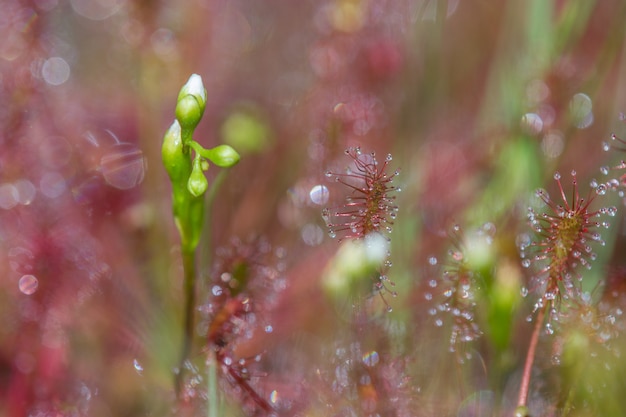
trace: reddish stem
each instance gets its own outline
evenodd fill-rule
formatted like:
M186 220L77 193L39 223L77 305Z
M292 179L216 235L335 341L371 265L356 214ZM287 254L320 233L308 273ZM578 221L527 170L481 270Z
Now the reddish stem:
M536 349L546 310L550 306L548 304L539 311L528 349L519 393L518 402L518 407L526 406L529 390L532 368L535 356Z
M217 360L226 368L227 372L237 385L243 389L250 397L255 404L267 413L273 412L274 410L272 406L263 398L259 395L256 391L238 371L225 361L226 357L223 353L217 351L216 356Z

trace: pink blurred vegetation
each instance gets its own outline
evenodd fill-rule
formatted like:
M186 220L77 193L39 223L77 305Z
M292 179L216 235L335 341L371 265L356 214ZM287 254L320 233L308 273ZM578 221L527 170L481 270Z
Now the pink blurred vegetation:
M626 1L560 0L282 0L5 0L0 7L0 318L0 416L201 416L219 400L220 414L231 416L514 416L522 404L529 416L617 416L626 414L626 270L624 226L625 126L621 112L626 112ZM208 94L206 112L193 138L208 148L226 142L242 154L240 163L223 174L213 166L207 172L209 182L223 181L210 206L198 255L196 332L189 360L178 370L183 316L183 268L171 208L171 191L160 155L162 136L173 120L178 91L192 73L201 75ZM347 248L364 241L379 232L386 243L380 266L368 270L369 258L347 258ZM218 398L207 390L210 367L217 368ZM173 381L180 371L185 385L177 397Z

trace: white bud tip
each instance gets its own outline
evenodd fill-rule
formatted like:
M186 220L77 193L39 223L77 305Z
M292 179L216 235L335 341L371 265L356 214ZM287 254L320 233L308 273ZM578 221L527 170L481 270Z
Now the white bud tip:
M201 76L197 74L192 74L187 82L185 86L187 93L193 95L200 95L206 102L206 91L203 84Z

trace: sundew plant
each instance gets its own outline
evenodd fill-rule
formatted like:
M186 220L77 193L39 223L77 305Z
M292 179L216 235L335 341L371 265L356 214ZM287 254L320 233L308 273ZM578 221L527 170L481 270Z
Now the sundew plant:
M626 200L626 5L625 1L522 0L494 1L423 0L225 1L151 2L75 0L6 0L0 8L0 266L0 416L98 416L565 417L626 416L626 270L624 221Z

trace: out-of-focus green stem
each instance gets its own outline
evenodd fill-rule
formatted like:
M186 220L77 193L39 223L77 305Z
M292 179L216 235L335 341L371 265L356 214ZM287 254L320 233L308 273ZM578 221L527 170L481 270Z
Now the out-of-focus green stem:
M206 194L206 210L205 217L210 220L205 223L205 228L204 232L207 239L203 240L202 261L203 269L207 269L210 265L212 256L212 245L210 233L210 222L213 203L219 190L227 175L228 170L220 170L212 182ZM215 356L215 352L212 350L208 353L207 366L207 396L208 402L207 417L220 417L220 397L218 387L217 375L219 366Z
M208 417L219 417L220 415L219 410L220 408L218 391L217 386L217 370L218 364L215 356L215 352L211 351L208 358L207 365L207 380L208 402Z

